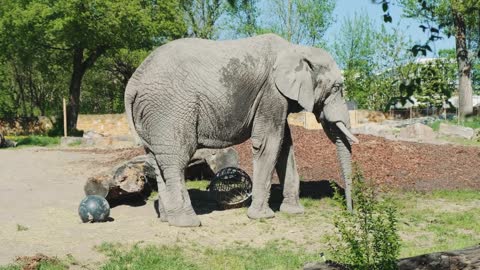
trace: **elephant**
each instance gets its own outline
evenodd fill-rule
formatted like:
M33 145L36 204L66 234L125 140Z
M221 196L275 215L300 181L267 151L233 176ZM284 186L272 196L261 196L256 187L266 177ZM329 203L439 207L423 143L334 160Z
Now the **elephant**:
M197 149L208 148L225 148L251 139L253 156L252 201L246 213L250 219L271 218L275 215L268 203L274 168L283 187L283 199L279 211L295 214L303 213L304 209L299 200L299 175L296 168L292 138L287 121L288 113L303 111L313 112L331 141L335 143L345 185L347 206L351 211L351 144L359 141L350 131L349 115L344 96L342 74L332 57L323 49L292 44L275 34L266 34L253 37L234 40L214 41L195 38L185 38L169 42L155 49L136 70L127 84L124 101L129 125L137 140L143 144L148 154L155 162L158 187L160 220L174 226L187 227L200 226L201 222L193 209L185 183L185 168Z

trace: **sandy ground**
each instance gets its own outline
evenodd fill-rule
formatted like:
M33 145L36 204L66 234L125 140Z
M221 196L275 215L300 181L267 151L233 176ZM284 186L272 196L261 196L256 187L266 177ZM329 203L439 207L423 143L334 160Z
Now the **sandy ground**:
M40 252L46 255L63 258L70 253L82 264L91 265L94 270L105 257L93 248L104 242L117 242L131 244L139 242L220 248L238 244L261 246L272 240L288 240L295 246L303 246L318 250L323 250L321 238L332 229L331 207L322 208L323 199L319 201L321 210L313 209L301 217L278 214L276 218L264 221L252 221L246 217L246 208L220 211L213 207L196 207L203 226L198 228L176 228L160 222L156 214L153 201L147 201L145 205L136 206L120 205L111 209L111 217L115 220L107 223L82 224L77 213L79 203L84 196L83 186L88 177L105 172L125 160L142 153L143 149L107 150L72 148L68 149L50 148L25 148L12 150L0 149L0 266L10 263L18 256L30 256ZM360 164L366 176L374 178L380 186L411 190L454 189L480 189L480 147L469 147L449 145L442 146L390 141L372 136L359 136L362 143L353 147L355 160ZM321 198L324 194L314 192L325 190L320 179L333 179L338 181L339 174L334 147L322 132L292 128L299 173L305 181L301 187L303 196ZM251 174L251 149L248 141L236 147L240 155L240 166ZM28 228L23 231L20 226Z
M136 243L140 241L158 244L188 244L193 242L199 245L217 248L231 244L241 243L256 246L276 239L289 240L299 244L308 244L314 246L316 242L312 235L321 236L332 227L317 225L326 223L329 213L311 215L307 214L298 218L279 214L275 219L261 222L249 220L246 215L246 208L220 211L214 209L198 211L201 215L202 228L176 228L160 222L156 215L152 200L141 206L120 205L111 209L111 217L115 220L107 223L82 224L77 213L79 203L84 196L83 186L87 177L100 173L111 168L111 161L125 154L120 151L105 152L91 151L63 151L59 149L25 148L21 149L0 151L0 242L0 266L13 262L16 256L33 255L40 252L49 256L56 256L63 258L70 253L82 264L96 265L105 258L93 248L103 242ZM19 225L27 227L27 230L18 230Z

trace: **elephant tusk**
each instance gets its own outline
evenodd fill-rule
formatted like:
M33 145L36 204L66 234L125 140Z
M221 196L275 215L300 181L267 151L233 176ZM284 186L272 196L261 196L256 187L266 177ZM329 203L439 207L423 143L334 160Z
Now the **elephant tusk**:
M349 140L355 144L358 144L359 142L359 141L346 127L342 122L336 122L336 126L340 129Z

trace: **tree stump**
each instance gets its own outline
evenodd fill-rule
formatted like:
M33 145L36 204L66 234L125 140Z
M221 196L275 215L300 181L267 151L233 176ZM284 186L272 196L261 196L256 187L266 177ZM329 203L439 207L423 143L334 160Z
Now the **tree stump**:
M86 195L99 195L104 197L110 202L126 198L135 195L140 195L157 189L155 171L153 164L156 162L147 155L142 155L127 161L113 168L109 174L90 177L85 184L84 189ZM217 171L227 167L238 167L239 161L238 153L232 148L224 149L201 149L196 152L192 158L186 170L186 179L200 179L209 180L214 176Z

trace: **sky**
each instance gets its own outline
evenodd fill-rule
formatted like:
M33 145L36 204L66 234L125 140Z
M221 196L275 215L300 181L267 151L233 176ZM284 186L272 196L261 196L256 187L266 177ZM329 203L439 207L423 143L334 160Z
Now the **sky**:
M371 0L337 0L335 9L333 13L335 21L330 27L325 34L325 38L330 41L333 41L335 34L340 31L342 22L346 16L352 17L357 12L367 12L371 19L379 26L383 23L383 11L381 5L372 4ZM390 6L390 15L392 16L393 22L385 25L396 26L399 21L400 23L399 27L405 31L406 35L411 37L414 42L417 42L422 45L428 38L427 34L423 33L419 27L420 23L414 19L402 18L402 11L400 7L396 6ZM442 49L446 49L455 48L455 41L453 37L448 38L445 36L442 40L438 40L431 45L433 52L426 55L430 57L436 56L436 52Z

